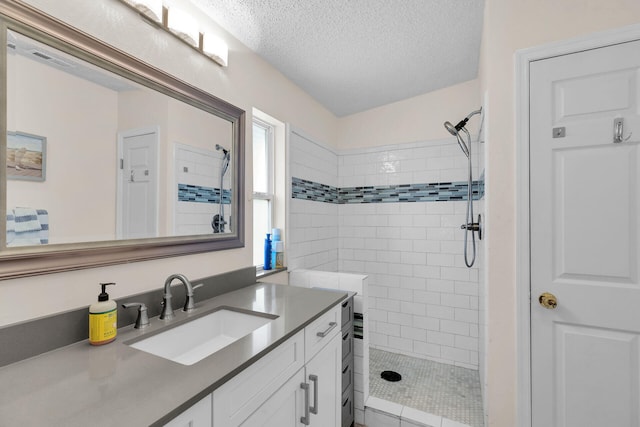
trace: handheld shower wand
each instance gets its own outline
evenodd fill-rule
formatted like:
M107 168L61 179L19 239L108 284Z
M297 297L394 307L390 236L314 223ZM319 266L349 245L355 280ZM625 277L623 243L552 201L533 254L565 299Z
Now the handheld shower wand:
M214 233L224 233L227 222L225 219L224 208L224 190L223 185L224 181L224 177L226 173L229 166L230 158L230 154L228 150L219 144L216 144L215 147L217 151L223 151L223 156L221 165L220 182L219 213L214 216L211 224Z
M472 267L476 258L476 250L475 233L478 233L478 240L482 239L481 218L478 214L478 222L473 222L474 217L473 208L473 195L472 184L473 186L472 171L471 140L470 134L465 126L471 117L482 112L481 108L472 112L454 126L451 122L445 120L444 125L448 132L455 136L460 147L463 152L468 159L468 180L466 222L460 227L465 230L464 239L464 256L466 267ZM473 253L471 261L468 260L468 253L467 249L468 243L468 233L470 229L472 233L472 245ZM466 135L466 143L461 134L461 132Z

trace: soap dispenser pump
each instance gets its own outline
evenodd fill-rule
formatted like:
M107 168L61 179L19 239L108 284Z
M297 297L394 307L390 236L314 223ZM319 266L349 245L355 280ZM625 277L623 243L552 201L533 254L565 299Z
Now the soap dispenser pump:
M115 285L115 283L100 283L102 290L98 297L98 302L90 305L89 310L89 343L92 345L101 345L109 343L115 340L117 332L117 305L115 301L109 300L109 296L106 292L106 286L111 285Z

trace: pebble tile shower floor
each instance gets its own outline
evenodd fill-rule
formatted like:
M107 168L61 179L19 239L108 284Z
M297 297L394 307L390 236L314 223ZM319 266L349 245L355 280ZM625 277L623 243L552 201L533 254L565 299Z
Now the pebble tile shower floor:
M435 415L441 416L474 427L483 427L484 421L479 375L478 371L446 364L411 357L370 348L370 395ZM398 382L389 382L380 378L381 371L392 370L402 374L402 380Z

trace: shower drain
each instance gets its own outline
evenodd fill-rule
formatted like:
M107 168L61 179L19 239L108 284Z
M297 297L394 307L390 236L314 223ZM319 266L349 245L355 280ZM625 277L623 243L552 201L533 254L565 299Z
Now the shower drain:
M392 382L397 382L401 380L402 378L401 374L397 372L393 371L383 371L381 374L381 378L387 381Z

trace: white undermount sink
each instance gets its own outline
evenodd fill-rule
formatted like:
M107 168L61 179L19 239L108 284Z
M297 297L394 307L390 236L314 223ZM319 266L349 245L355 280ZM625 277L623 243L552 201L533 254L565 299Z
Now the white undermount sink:
M277 316L262 313L246 311L237 311L231 308L224 308L134 343L129 346L184 365L191 365L218 351L273 321Z

